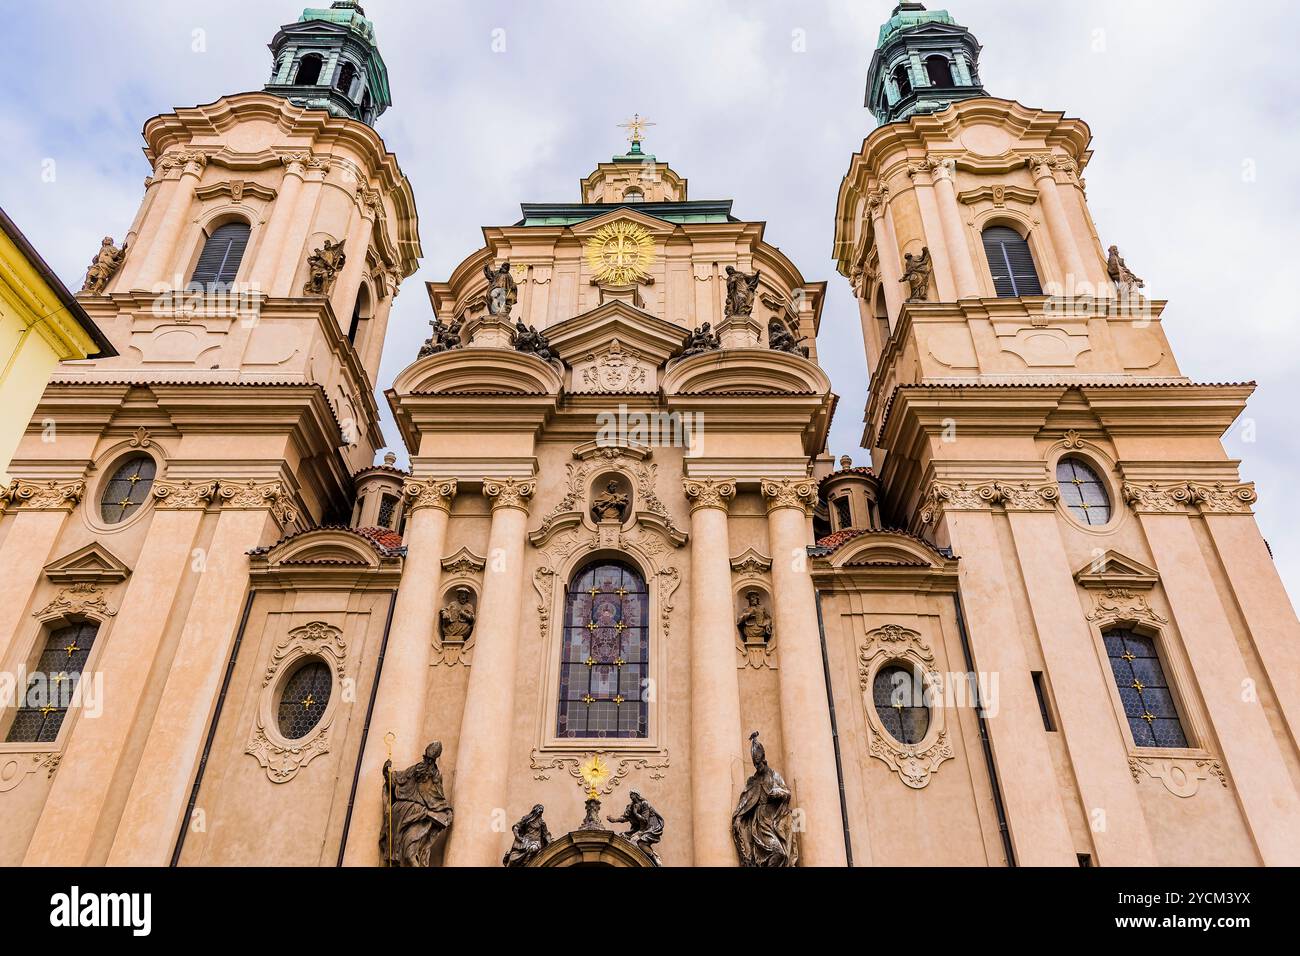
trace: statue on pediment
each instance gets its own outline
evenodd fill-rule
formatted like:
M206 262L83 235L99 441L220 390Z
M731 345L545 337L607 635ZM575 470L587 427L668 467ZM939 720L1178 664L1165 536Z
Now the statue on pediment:
M690 332L683 349L679 357L683 358L708 351L719 349L721 345L719 336L711 331L711 323L706 321L699 327Z
M502 862L505 867L509 868L526 866L552 842L550 832L543 818L544 806L540 803L511 827L514 837L511 849L504 855Z
M809 347L799 344L804 341L805 337L796 338L783 319L775 315L769 320L768 329L768 341L770 349L798 355L808 358L810 353Z
M535 355L547 362L554 358L545 335L534 327L526 324L521 320L517 320L515 324L515 334L514 347L516 351Z
M462 320L454 319L450 324L444 325L436 315L430 322L431 335L423 344L418 354L418 359L443 352L464 347L461 337Z

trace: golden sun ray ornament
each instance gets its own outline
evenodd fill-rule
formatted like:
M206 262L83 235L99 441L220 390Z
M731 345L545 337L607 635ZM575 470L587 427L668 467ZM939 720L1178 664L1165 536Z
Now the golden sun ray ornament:
M597 281L617 285L627 285L649 277L648 268L654 259L654 242L649 232L638 223L628 220L616 220L603 226L587 240L585 245L586 257Z
M588 797L595 800L598 796L598 787L611 775L607 766L601 758L600 754L594 754L579 766L579 772L588 789Z

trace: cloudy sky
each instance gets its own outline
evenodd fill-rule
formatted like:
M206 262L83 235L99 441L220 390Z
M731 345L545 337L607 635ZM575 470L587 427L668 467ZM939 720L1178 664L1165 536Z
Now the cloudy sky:
M515 222L520 201L576 201L579 179L625 145L617 125L636 111L656 122L646 146L689 179L692 198L733 198L736 216L768 222L767 238L787 252L809 280L830 280L819 349L841 399L830 451L866 460L858 445L867 382L856 310L830 259L836 192L851 155L875 123L862 104L866 67L893 0L658 0L654 3L575 0L365 0L390 71L395 105L377 125L414 185L426 258L397 301L379 382L380 391L414 357L430 314L421 282L440 279L481 243L480 226ZM1226 444L1260 492L1259 519L1293 594L1300 594L1300 538L1287 514L1285 475L1297 460L1297 310L1292 292L1300 195L1295 169L1300 142L1293 5L1283 0L1254 0L1247 5L1176 0L953 0L947 8L983 42L982 75L990 93L1083 117L1093 128L1096 155L1086 174L1091 207L1104 243L1117 242L1153 297L1171 300L1163 321L1185 375L1201 381L1258 381L1259 389ZM0 0L5 26L0 42L1 204L73 289L101 236L126 232L142 195L141 126L153 114L262 86L270 71L269 39L301 10L292 0L187 3Z

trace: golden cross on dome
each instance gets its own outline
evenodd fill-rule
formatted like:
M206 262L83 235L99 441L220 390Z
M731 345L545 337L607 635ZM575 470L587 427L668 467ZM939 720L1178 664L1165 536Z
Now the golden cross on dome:
M645 129L658 124L640 118L638 113L631 120L618 126L621 128L627 129L629 142L634 145L640 144L644 139Z

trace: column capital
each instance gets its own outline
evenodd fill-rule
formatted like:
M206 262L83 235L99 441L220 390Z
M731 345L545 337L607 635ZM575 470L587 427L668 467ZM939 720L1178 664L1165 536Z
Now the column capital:
M185 510L193 509L204 510L209 506L217 492L217 482L211 481L185 479L177 481L158 480L153 483L152 492L156 507L162 509Z
M764 479L761 483L761 493L767 500L767 509L769 513L782 508L796 509L808 514L817 501L817 482L809 478L801 479L782 478L784 479Z
M61 481L57 480L35 481L24 479L15 479L9 486L0 486L0 513L8 503L23 507L27 510L53 510L72 511L85 495L86 486L84 480Z
M707 478L682 478L683 488L692 512L701 508L712 508L726 511L730 500L734 498L736 487L734 479Z
M1252 483L1229 483L1166 482L1151 481L1147 482L1127 482L1122 486L1121 493L1124 500L1136 514L1155 514L1186 513L1189 506L1205 514L1250 514L1252 505L1258 498Z
M536 484L534 479L518 479L512 478L498 479L484 478L482 493L491 500L492 511L505 508L513 508L528 513L530 499L534 493Z
M410 478L403 484L403 494L406 500L407 513L426 507L435 507L449 513L458 490L457 479L428 479Z
M934 481L925 491L920 517L923 524L935 523L944 511L981 511L1000 505L1007 511L1051 511L1055 509L1060 496L1058 487L1051 481L973 481L960 480L948 482Z

